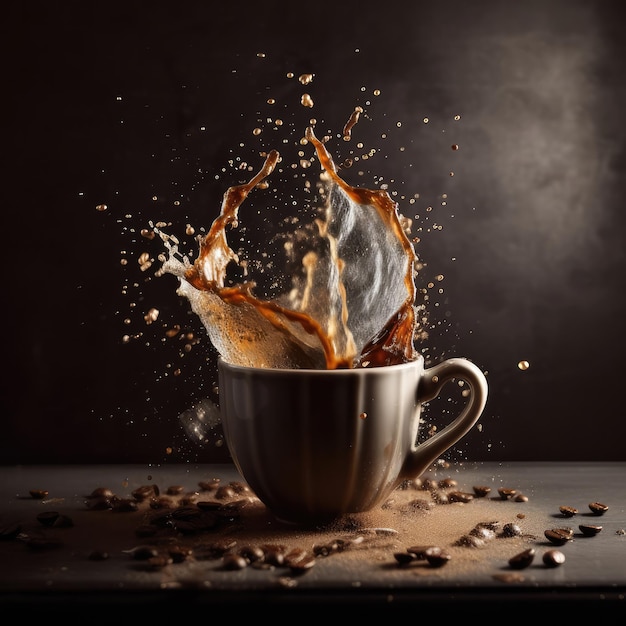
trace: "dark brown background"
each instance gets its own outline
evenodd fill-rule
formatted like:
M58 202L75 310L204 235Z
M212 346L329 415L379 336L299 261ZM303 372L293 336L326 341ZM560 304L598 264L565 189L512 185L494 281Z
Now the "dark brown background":
M433 272L445 274L445 292L431 316L435 326L429 340L431 357L467 356L487 372L492 392L481 424L449 456L456 460L625 461L626 431L623 376L626 254L624 246L626 52L621 1L597 0L302 3L268 2L22 3L4 11L1 28L3 75L3 356L0 463L168 462L224 460L228 455L211 440L202 447L189 439L178 416L201 398L212 395L215 356L205 340L180 360L179 347L161 343L162 333L144 325L144 339L124 346L125 318L132 317L131 331L138 331L137 312L157 305L163 320L181 320L201 337L202 330L167 279L132 289L132 282L146 280L138 271L119 266L123 249L134 262L131 228L159 219L208 225L217 214L223 191L236 181L234 171L221 172L241 138L249 138L247 117L269 84L278 84L287 71L316 73L315 96L327 126L339 133L362 85L383 90L371 127L430 116L433 129L453 128L461 150L455 155L453 184L448 177L452 153L442 149L441 136L417 124L408 141L416 154L412 169L397 154L378 161L372 170L406 190L417 190L425 203L448 189L450 202L432 218L444 226L442 232L424 237L418 251ZM140 291L144 298L133 312L128 307ZM516 367L521 358L532 364L525 372ZM99 202L110 206L106 214L94 210ZM462 114L460 126L451 126L455 114Z

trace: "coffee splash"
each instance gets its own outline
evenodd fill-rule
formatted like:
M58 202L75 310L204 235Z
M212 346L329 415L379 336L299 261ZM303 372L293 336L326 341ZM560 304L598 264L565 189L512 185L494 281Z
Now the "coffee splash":
M284 245L296 268L291 277L291 287L271 300L255 295L256 284L250 280L236 282L229 278L229 269L247 266L228 244L227 231L239 227L239 209L251 192L262 193L281 156L275 149L267 154L263 167L247 183L230 187L224 195L220 213L205 236L199 237L199 252L194 262L180 253L176 239L155 228L167 246L168 256L160 271L179 277L178 293L189 300L192 310L199 316L215 348L225 360L239 365L272 368L329 369L391 365L412 360L417 356L415 344L419 331L417 322L415 276L417 257L407 234L410 226L386 191L353 187L344 181L324 144L315 135L313 126L306 129L306 142L313 145L322 170L318 180L305 186L316 193L302 202L315 203L320 215L310 230L299 229Z

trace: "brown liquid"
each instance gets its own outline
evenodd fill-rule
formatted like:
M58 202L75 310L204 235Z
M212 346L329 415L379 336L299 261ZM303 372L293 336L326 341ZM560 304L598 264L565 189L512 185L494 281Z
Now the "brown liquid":
M227 285L227 266L240 263L237 255L227 243L227 230L239 227L239 208L253 190L261 191L281 158L276 150L270 151L261 170L245 184L230 187L224 195L220 214L205 237L199 239L199 254L193 263L186 259L180 260L177 248L160 232L171 253L162 270L177 275L180 280L179 293L188 298L195 313L199 315L217 351L228 361L246 366L327 369L392 365L416 359L415 269L416 257L413 246L402 227L397 205L385 191L352 187L339 176L331 156L310 126L306 132L306 140L315 147L317 157L324 171L317 186L326 202L324 219L316 220L319 242L301 256L302 276L294 277L291 292L275 299L261 299L254 294L255 283L250 281ZM355 112L343 132L347 135L359 117Z

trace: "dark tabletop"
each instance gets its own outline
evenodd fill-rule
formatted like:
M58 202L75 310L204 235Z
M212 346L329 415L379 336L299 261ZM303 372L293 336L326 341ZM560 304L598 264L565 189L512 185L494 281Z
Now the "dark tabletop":
M412 606L440 610L450 603L479 612L505 603L524 611L545 604L558 604L560 610L623 603L626 592L626 463L499 464L495 463L442 465L392 495L387 505L374 512L348 516L325 528L288 527L276 521L254 497L231 465L15 466L0 468L0 603L27 611L62 611L66 615L105 608L138 608L158 616L177 615L185 606L228 607L241 611L265 607L291 607L319 613L336 606L387 612ZM232 570L223 555L224 544L254 560L258 548L271 544L306 553L313 565L253 562ZM401 566L396 555L416 546L438 546L451 556L442 567L421 557ZM573 536L560 546L547 539L545 530L571 528ZM527 550L534 551L531 565L517 569L509 561ZM92 497L101 488L109 489L114 497L103 500ZM556 550L566 559L561 564L550 560ZM479 498L476 487L489 487L491 491ZM141 491L151 492L142 500Z

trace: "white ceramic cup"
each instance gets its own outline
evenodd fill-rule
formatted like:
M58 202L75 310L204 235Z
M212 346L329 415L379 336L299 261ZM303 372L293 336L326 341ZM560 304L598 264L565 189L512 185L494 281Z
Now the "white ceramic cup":
M235 465L246 482L277 519L295 524L318 525L327 523L344 514L368 511L381 504L404 480L418 477L440 456L462 438L478 420L485 406L488 390L486 378L477 366L464 358L451 358L425 370L423 356L404 364L373 368L328 370L266 369L237 366L220 359L218 364L220 411L226 442ZM445 384L454 379L465 380L469 394L459 415L433 436L418 444L417 440L422 404L437 397Z

